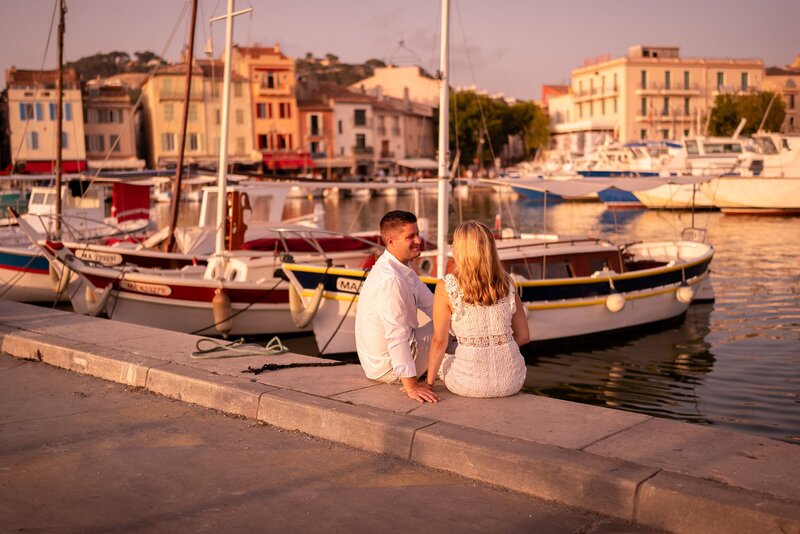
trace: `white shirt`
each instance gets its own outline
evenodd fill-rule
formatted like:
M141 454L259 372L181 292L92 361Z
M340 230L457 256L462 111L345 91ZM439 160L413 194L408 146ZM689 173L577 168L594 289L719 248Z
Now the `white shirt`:
M418 377L410 342L415 339L415 332L418 327L417 308L431 317L433 306L433 295L412 269L398 260L387 250L378 259L364 282L359 295L355 324L356 346L360 362L368 378L378 379L392 371L396 377Z

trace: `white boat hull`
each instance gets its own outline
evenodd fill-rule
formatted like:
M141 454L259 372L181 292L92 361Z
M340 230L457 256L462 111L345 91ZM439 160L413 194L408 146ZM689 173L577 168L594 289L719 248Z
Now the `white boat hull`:
M634 194L641 203L648 208L655 209L689 209L693 208L710 209L715 207L713 197L710 198L703 193L699 186L668 184L650 190L635 192Z
M750 209L757 210L779 210L800 211L800 177L754 177L733 176L716 178L701 186L704 194L715 199L716 206L722 209L730 208L744 210Z

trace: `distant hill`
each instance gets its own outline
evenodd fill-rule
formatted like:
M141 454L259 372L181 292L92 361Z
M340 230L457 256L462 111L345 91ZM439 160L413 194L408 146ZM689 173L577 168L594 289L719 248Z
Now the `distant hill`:
M67 67L75 68L81 80L85 81L97 78L103 78L122 73L137 72L149 72L156 65L163 65L167 64L164 59L149 51L135 52L133 56L125 52L114 51L107 53L98 53L94 55L81 58L76 61L67 63Z

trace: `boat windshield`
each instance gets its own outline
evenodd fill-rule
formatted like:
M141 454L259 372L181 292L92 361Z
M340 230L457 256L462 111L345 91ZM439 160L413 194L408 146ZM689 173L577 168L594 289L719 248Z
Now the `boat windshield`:
M757 151L763 154L777 154L778 150L774 143L772 139L768 137L754 137L753 141Z
M742 148L741 144L737 143L708 143L704 145L704 150L705 154L721 154L742 153Z

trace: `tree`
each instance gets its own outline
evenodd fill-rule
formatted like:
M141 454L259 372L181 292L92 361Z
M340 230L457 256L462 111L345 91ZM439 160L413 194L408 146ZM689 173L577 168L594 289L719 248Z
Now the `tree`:
M785 103L772 92L763 91L756 93L741 95L724 94L716 96L709 123L709 134L714 135L727 136L732 135L743 117L747 122L742 131L742 135L749 135L756 132L763 121L765 131L779 131L785 117ZM769 107L769 112L765 121L764 117Z

